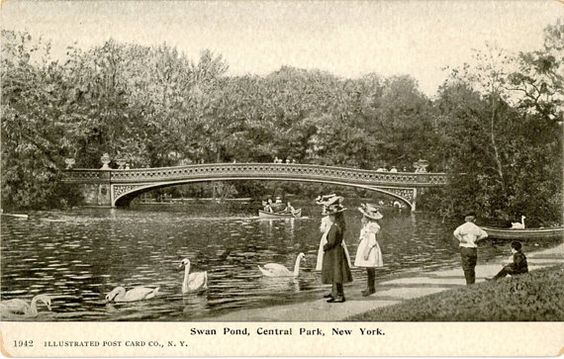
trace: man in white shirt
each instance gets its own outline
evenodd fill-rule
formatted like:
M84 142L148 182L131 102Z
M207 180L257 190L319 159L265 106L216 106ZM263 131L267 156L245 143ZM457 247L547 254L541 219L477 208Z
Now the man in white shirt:
M488 234L482 229L474 223L475 219L475 215L472 213L465 216L465 223L455 229L454 236L459 242L462 266L464 273L467 285L474 284L475 282L475 268L477 261L477 246L476 242L482 239L487 238Z

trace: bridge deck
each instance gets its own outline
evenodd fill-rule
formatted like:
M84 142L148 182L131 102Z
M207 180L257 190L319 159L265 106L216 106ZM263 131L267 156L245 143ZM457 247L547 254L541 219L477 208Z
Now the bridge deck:
M244 163L214 163L172 167L148 168L121 170L114 169L109 170L75 169L66 171L63 181L71 183L104 183L121 184L150 183L189 180L208 180L265 179L282 180L287 179L300 180L336 180L340 182L355 184L393 186L425 187L440 186L447 184L447 177L445 173L380 172L372 170L305 164Z

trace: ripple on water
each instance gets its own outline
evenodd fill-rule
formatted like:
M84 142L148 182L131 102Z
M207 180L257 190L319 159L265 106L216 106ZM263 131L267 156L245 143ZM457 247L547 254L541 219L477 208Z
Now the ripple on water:
M68 277L74 280L83 280L88 279L94 277L90 274L87 274L83 275L72 275Z
M7 297L17 296L28 293L27 292L27 290L3 290L2 293L2 298Z
M62 267L67 265L67 263L64 263L56 261L57 262L52 262L46 265L48 266L45 267L50 268L55 268Z
M319 273L306 266L298 280L273 280L262 277L256 265L272 262L281 263L292 269L297 253L304 252L315 261L319 242L318 224L320 218L304 219L297 221L262 221L248 217L249 213L237 213L235 217L212 218L217 208L205 205L192 213L180 212L166 212L161 206L156 210L111 211L94 209L64 212L69 216L69 223L52 224L41 221L26 223L20 221L2 222L2 265L1 280L2 298L21 296L32 296L30 289L37 293L51 293L64 296L53 301L54 309L44 320L190 320L240 308L247 308L291 301L326 287L320 283ZM394 272L430 270L445 265L458 265L458 255L450 246L450 242L440 238L450 238L452 229L433 219L428 220L418 214L414 222L409 215L390 213L381 222L386 235L382 246L386 268L378 272L381 279ZM105 305L104 295L118 285L130 288L135 285L159 285L164 296L142 303L127 305ZM181 295L183 272L177 270L179 261L183 257L191 258L193 271L208 270L209 290L201 295ZM346 213L348 223L347 244L352 256L356 253L356 236L359 230L359 216L351 211ZM364 281L365 272L354 268L355 284ZM313 207L309 211L316 214L318 209Z
M81 268L84 267L92 267L92 264L84 263L75 263L74 266L77 267Z
M17 277L19 278L15 278L14 281L21 282L27 282L38 281L38 278L36 277Z

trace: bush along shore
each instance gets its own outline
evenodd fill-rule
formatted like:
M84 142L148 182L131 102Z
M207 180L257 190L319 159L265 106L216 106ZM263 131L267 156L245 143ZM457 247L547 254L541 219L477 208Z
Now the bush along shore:
M515 277L508 277L502 280L479 283L472 286L447 291L403 302L399 304L381 308L351 317L346 320L359 321L564 321L564 303L560 295L564 292L564 264L541 269Z

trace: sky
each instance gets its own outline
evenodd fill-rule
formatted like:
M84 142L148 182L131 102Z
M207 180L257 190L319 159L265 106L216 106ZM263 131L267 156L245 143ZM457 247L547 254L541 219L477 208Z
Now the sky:
M151 45L166 43L176 47L195 61L203 49L209 49L223 56L229 65L229 75L257 74L265 75L285 65L309 69L320 69L345 78L354 78L373 72L385 76L409 74L417 80L423 92L432 97L446 76L444 66L458 66L471 60L473 50L485 48L486 42L513 53L542 48L544 27L564 18L564 1L468 1L464 0L444 1L225 1L23 1L7 0L2 3L2 29L23 30L52 41L54 57L63 57L67 46L76 43L79 47L86 48L101 44L111 38L123 42Z

